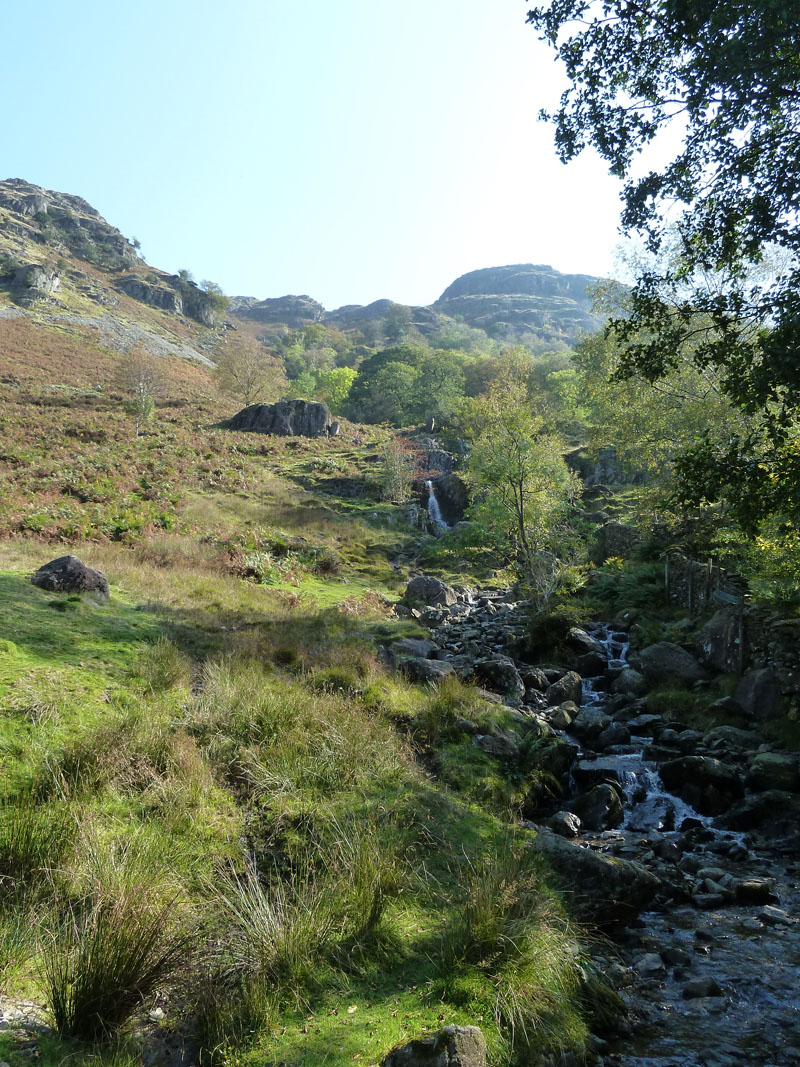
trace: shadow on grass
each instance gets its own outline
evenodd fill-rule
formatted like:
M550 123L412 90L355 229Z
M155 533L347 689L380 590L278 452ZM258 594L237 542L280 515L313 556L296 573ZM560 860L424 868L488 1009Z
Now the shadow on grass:
M161 632L157 619L117 599L101 605L86 597L71 597L47 592L34 587L25 576L0 571L0 634L4 640L0 653L0 681L7 672L3 670L3 660L20 656L27 660L26 666L79 667L90 661L109 667L125 667L137 646L155 641Z

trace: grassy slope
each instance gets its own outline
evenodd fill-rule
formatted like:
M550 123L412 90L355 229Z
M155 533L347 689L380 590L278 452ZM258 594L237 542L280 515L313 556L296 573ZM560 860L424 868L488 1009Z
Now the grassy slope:
M577 990L575 942L557 901L531 865L504 814L512 791L488 756L479 760L473 791L457 794L430 780L420 759L431 736L448 735L457 714L480 719L497 713L458 685L438 696L402 683L375 659L375 641L414 631L383 607L400 585L391 559L418 535L403 525L401 511L371 497L380 434L349 427L338 441L279 441L215 430L218 413L199 368L173 367L174 402L160 409L146 436L134 437L132 420L109 391L69 392L112 381L115 356L53 333L16 333L4 337L0 479L3 508L0 551L0 755L6 818L0 831L0 935L5 957L2 991L46 1001L42 948L74 910L135 882L172 908L168 925L194 928L192 963L167 1006L166 1028L198 1010L218 1063L376 1063L394 1042L450 1022L478 1022L487 1032L496 1064L530 1056L519 1028L524 1023L533 1046L581 1045L586 1031ZM39 564L69 549L109 574L113 596L107 605L54 596L31 587L26 576ZM244 928L229 904L246 875L248 854L256 863L268 902L283 901L279 936ZM139 1062L127 1045L113 1052L51 1037L38 1042L43 1064L56 1064L69 1054L111 1065ZM341 500L326 490L331 478L360 480L366 496ZM0 1033L0 1056L16 1067L27 1059L13 1035ZM227 974L230 996L204 997L202 975ZM22 358L40 338L39 362ZM280 938L295 931L291 952Z

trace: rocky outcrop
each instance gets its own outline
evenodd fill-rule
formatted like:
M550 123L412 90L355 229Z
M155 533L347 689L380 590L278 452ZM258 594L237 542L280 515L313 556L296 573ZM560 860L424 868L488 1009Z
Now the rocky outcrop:
M483 1033L478 1027L450 1025L435 1033L418 1038L394 1049L383 1059L381 1067L487 1067L487 1046Z
M270 298L240 307L239 315L267 324L282 323L293 329L321 321L325 310L323 306L308 295L289 295L277 298Z
M19 289L44 293L54 293L59 291L61 287L60 277L56 271L40 264L29 264L20 268L15 272L12 284Z
M31 578L32 585L49 591L63 593L91 593L103 599L109 598L109 587L107 579L103 573L87 566L79 559L73 555L67 555L53 560L39 568Z
M179 294L172 289L165 286L149 283L135 274L121 279L117 284L116 288L133 298L143 303L177 314L183 314L183 302Z
M521 264L473 271L456 279L433 305L433 309L452 317L459 317L469 325L486 330L491 336L513 341L531 333L548 340L573 341L582 330L593 332L601 323L591 312L591 298L585 290L598 279L582 275L564 275L545 265Z
M450 473L433 479L432 485L444 520L450 527L463 520L469 497L467 486L457 474Z
M227 429L284 436L293 436L316 437L327 435L332 420L329 409L324 403L301 400L286 400L271 404L259 404L251 405L243 409L222 425Z

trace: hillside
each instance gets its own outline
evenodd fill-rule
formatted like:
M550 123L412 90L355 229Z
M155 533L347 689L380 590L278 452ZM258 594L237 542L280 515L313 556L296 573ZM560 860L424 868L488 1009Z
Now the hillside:
M536 350L561 348L574 342L579 332L597 327L584 289L597 279L581 275L562 275L548 267L502 267L473 272L456 280L433 305L409 307L387 299L328 310L310 296L244 297L222 300L214 287L208 291L194 282L185 270L175 276L143 262L136 247L82 198L44 189L18 178L0 182L0 318L21 317L93 337L119 351L136 345L157 355L168 354L207 362L227 323L252 336L322 323L370 344L397 329L426 338L462 323L485 334L487 340L527 344Z

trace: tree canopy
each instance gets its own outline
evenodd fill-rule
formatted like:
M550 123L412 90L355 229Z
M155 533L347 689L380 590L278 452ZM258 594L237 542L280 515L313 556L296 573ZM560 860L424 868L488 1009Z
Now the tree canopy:
M797 350L800 337L800 174L796 166L800 144L800 6L779 0L556 0L529 11L528 20L558 52L571 81L554 116L557 149L565 162L592 144L608 162L611 172L625 179L623 226L643 234L651 251L657 253L675 232L680 254L642 269L631 295L629 315L612 321L609 328L623 344L617 376L637 374L656 382L689 358L700 370L713 369L732 404L752 415L744 432L734 428L726 441L703 437L684 457L680 470L686 502L728 499L742 525L753 529L764 514L800 507L800 460L795 429L800 403ZM661 170L635 173L639 152L673 121L683 128L683 146ZM762 269L767 256L779 264L772 272Z

